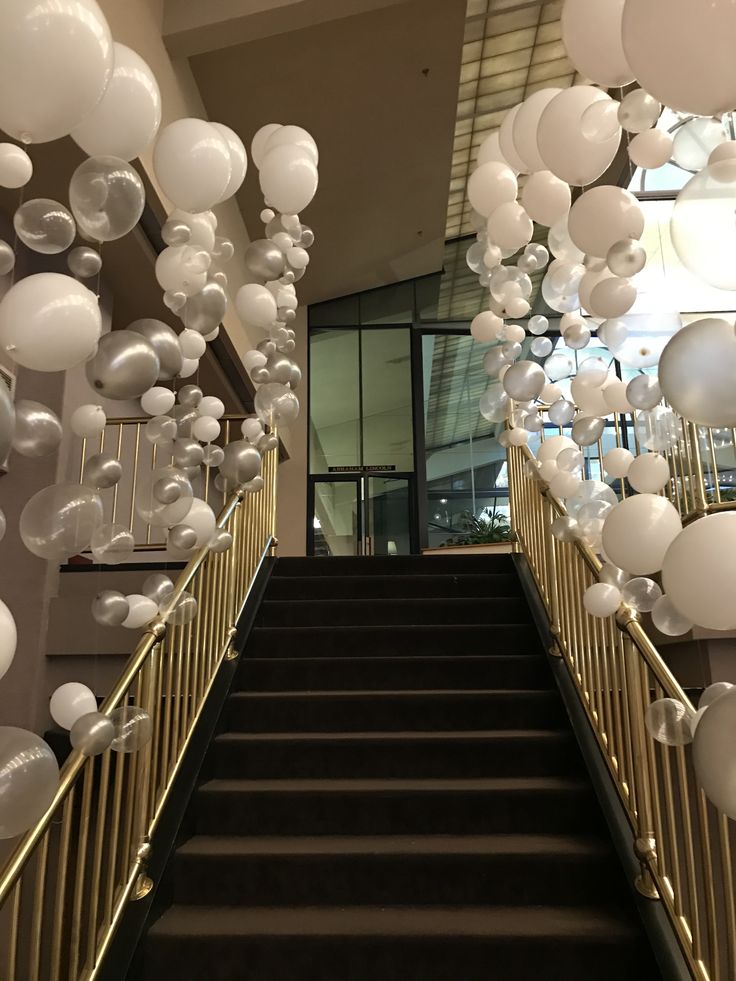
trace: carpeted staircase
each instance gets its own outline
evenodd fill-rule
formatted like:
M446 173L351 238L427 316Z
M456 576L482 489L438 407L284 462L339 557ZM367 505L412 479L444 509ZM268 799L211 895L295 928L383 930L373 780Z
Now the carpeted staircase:
M191 835L175 852L169 871L172 904L151 927L143 946L144 981L557 981L604 981L659 978L610 843L509 555L279 560L245 653L185 825Z

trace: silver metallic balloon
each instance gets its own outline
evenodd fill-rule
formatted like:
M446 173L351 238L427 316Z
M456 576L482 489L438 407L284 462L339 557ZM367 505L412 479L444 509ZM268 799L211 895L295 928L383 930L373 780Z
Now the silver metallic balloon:
M34 733L20 728L5 726L0 728L0 839L12 838L29 829L47 810L57 790L59 781L59 767L53 752L46 742Z
M102 336L96 353L85 365L86 376L91 386L103 396L115 400L138 398L155 385L159 377L160 363L153 345L139 333L128 330L114 330Z
M554 519L550 526L552 535L559 541L566 543L574 542L579 536L578 522L570 516L564 515Z
M292 370L293 362L289 357L276 351L269 357L265 367L269 375L269 381L274 382L278 382L285 385L290 383L292 376Z
M193 494L191 483L188 477L179 469L172 466L158 468L142 478L137 489L135 503L136 512L144 522L160 527L169 527L179 523L189 511ZM174 502L170 504L163 504L156 499L153 489L161 479L173 479L181 485L182 495Z
M160 320L145 318L132 322L127 329L143 336L150 342L159 360L159 368L158 381L174 379L182 369L183 357L176 332L169 326Z
M571 349L576 350L583 350L590 343L591 337L591 331L583 322L573 324L565 331L564 338L565 345Z
M188 298L178 311L178 315L186 327L204 335L208 334L217 328L224 318L227 308L227 296L224 290L224 284L218 281L221 274L217 273L209 280L199 292Z
M95 530L90 543L92 554L95 561L100 564L117 565L129 559L133 554L135 547L135 539L128 527L120 523L107 523L101 525Z
M579 446L588 446L593 444L599 440L603 433L605 426L605 421L599 418L590 416L582 416L574 421L572 428L571 436L574 442Z
M160 445L168 443L172 443L177 436L178 430L176 420L168 416L157 416L148 420L144 430L146 438L155 445Z
M191 238L192 233L190 227L184 222L170 217L164 224L161 229L161 235L164 242L169 246L176 246L188 244Z
M255 494L262 490L264 485L264 481L262 476L258 475L244 485L246 492L250 494Z
M100 497L91 489L80 484L57 484L43 488L28 501L22 511L19 524L20 535L27 549L40 558L55 561L61 561L81 552L89 545L94 531L103 521L103 506Z
M90 241L105 242L119 239L132 230L140 219L145 203L145 190L142 180L130 163L112 156L96 156L88 159L78 166L71 178L69 188L69 201L81 234Z
M308 226L302 223L301 230L301 234L298 245L308 250L313 244L315 240L315 236L313 230Z
M226 552L233 544L233 535L224 529L217 529L210 541L210 550L216 553Z
M88 246L80 246L71 250L67 258L67 264L69 269L77 278L82 279L90 278L96 275L100 272L102 265L102 260L99 252Z
M151 574L145 579L141 588L141 593L156 602L159 608L166 603L168 599L174 591L174 585L171 579L163 573L157 572Z
M82 716L75 722L70 731L70 741L73 748L79 750L84 756L96 756L106 751L110 746L115 735L115 728L112 721L108 716L98 712L90 712Z
M256 444L257 449L262 455L274 449L278 446L278 438L273 434L265 434L259 438Z
M184 437L179 437L174 442L174 462L177 467L195 467L200 465L203 460L203 448L198 442L192 439Z
M169 414L177 422L177 432L180 437L191 437L193 424L199 416L196 408L188 405L174 405ZM195 386L185 386L186 390Z
M203 458L204 465L211 467L219 467L224 459L224 452L221 447L211 443L204 447Z
M0 509L0 542L4 538L7 528L7 520L4 512Z
M92 615L96 622L104 626L120 626L129 614L129 603L126 597L122 592L115 590L104 590L95 597L92 606Z
M261 462L261 456L257 449L246 440L238 440L230 443L224 448L224 458L220 468L221 475L237 484L245 483L253 478L260 472Z
M0 238L0 276L8 275L14 269L16 257L12 247L4 240Z
M277 279L283 273L285 265L285 255L270 239L259 239L250 243L245 252L244 257L245 266L252 275L264 281L269 281Z
M110 452L104 451L94 455L85 461L83 483L87 486L98 489L107 489L116 485L122 477L123 469L121 462Z
M110 747L117 752L130 753L139 750L149 742L152 736L153 728L150 716L141 707L126 705L118 708L111 713L110 717L115 729L115 736Z
M56 451L62 439L62 426L56 414L45 405L31 400L21 399L15 402L15 429L12 446L15 451L26 457L44 457Z
M57 254L66 250L73 243L76 233L76 227L74 219L68 209L55 200L39 198L26 201L16 210L13 220L14 227L19 239L30 249L41 254Z
M288 425L297 419L299 412L299 401L295 394L287 387L276 383L262 385L257 391L254 401L254 406L256 413L263 423L270 426Z
M182 523L176 525L169 530L168 538L168 542L177 549L182 550L192 550L196 545L197 539L197 535L194 529Z
M193 384L189 384L182 387L178 393L178 401L180 405L192 409L196 408L202 400L203 396L202 389L198 386Z
M627 278L636 274L642 270L646 264L647 254L636 239L627 238L617 242L608 250L606 261L609 269L616 276Z
M178 500L182 495L182 488L178 481L170 477L161 477L153 486L153 497L160 503L166 505L171 504Z

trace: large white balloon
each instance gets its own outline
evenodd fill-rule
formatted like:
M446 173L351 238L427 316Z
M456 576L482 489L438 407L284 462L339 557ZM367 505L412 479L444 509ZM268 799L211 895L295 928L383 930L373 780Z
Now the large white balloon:
M623 45L627 61L642 87L662 103L674 109L698 115L711 116L733 109L736 105L736 75L733 71L733 39L736 35L736 7L731 0L710 0L706 3L695 3L691 0L626 0L622 24Z
M731 260L736 248L736 223L733 218L736 207L736 159L731 158L712 164L693 177L679 193L673 210L670 227L672 242L680 260L691 272L711 285L724 290L736 290L736 264Z
M731 818L736 819L736 755L732 750L736 736L736 690L730 690L715 700L701 716L694 733L693 750L693 762L697 777L706 795L713 804Z
M563 90L559 88L551 87L539 90L527 98L520 106L512 121L512 137L514 146L518 153L519 157L525 164L524 171L531 174L545 169L545 165L539 153L537 142L537 133L540 119L542 114L551 100Z
M609 98L603 90L587 85L576 85L563 91L552 99L542 114L538 129L538 148L545 167L566 183L576 186L583 186L593 183L601 176L614 160L620 143L620 128L611 137L600 142L593 142L586 139L581 130L582 115L594 102Z
M213 122L212 125L227 143L230 155L231 173L229 182L220 199L222 201L228 199L238 191L244 180L247 169L247 154L241 139L231 128L221 123Z
M675 333L663 350L659 366L659 380L662 391L669 404L682 416L701 425L713 427L736 427L736 335L733 324L719 318L704 318L688 325Z
M568 231L573 243L585 254L604 259L614 244L626 238L639 240L643 234L645 223L644 215L636 198L626 189L611 185L604 185L592 188L578 198L572 206L568 218Z
M113 43L106 19L95 0L4 0L0 5L0 129L16 139L35 143L53 140L67 135L91 113L103 95L113 72Z
M672 543L665 557L662 572L664 590L678 611L694 623L714 630L730 630L736 628L736 605L733 600L733 584L736 573L736 513L728 512L706 516L688 524Z
M192 118L182 118L170 123L160 131L154 150L153 161L156 177L165 195L178 207L186 211L197 213L207 211L221 200L231 180L232 168L228 143L212 124L204 120Z
M97 298L89 289L70 276L52 272L33 274L15 283L0 302L0 345L17 364L38 371L63 371L87 359L95 352L101 329L101 316Z
M539 170L530 175L523 188L521 196L521 202L529 217L539 224L550 227L569 213L571 201L571 193L569 185L547 170Z
M277 145L266 153L262 161L259 176L261 189L267 204L285 214L297 214L307 207L315 195L318 184L318 170L313 158L308 151L296 144Z
M72 130L71 136L89 156L113 156L129 162L139 156L153 142L161 123L161 96L157 81L149 66L136 52L122 44L114 42L114 71L102 98L89 116Z
M501 152L508 161L509 165L518 173L528 173L527 166L524 160L520 157L513 140L514 125L518 114L521 108L521 104L515 106L507 112L501 124L499 131L499 144Z
M488 230L489 238L503 249L516 251L529 243L533 234L533 223L520 204L515 201L510 201L497 207L488 220Z
M502 204L515 201L518 190L517 180L512 170L505 165L497 162L488 162L478 167L471 175L468 182L467 195L472 206L481 216L488 218Z
M505 158L500 148L500 134L499 130L495 130L487 137L482 142L478 150L477 165L480 166L488 162L495 161L510 166L509 162Z
M634 74L626 59L621 38L621 26L625 0L564 0L561 18L562 40L570 60L581 75L607 88L624 86L634 80Z
M4 676L11 664L15 655L17 643L17 630L13 615L10 610L4 602L0 599L0 679Z
M626 569L635 576L648 575L662 569L667 551L682 529L681 519L675 507L663 497L652 494L638 494L630 497L614 506L606 517L603 528L602 541L607 558L620 568ZM665 583L665 591L669 594L670 590Z

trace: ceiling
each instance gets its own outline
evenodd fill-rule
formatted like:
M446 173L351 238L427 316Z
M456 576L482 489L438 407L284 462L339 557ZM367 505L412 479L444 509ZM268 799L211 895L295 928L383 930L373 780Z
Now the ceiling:
M453 126L465 24L465 0L412 0L408 2L374 3L372 9L233 44L221 31L203 30L189 64L209 116L228 125L247 138L268 121L296 122L311 131L320 149L320 190L303 217L317 232L308 273L300 290L300 300L310 303L437 271L442 265L445 234L445 214L452 153ZM262 226L258 217L263 205L253 165L237 198L252 238L258 237ZM303 15L304 7L335 9L335 3L291 3ZM176 49L185 31L172 32ZM244 9L248 3L212 5ZM355 0L345 1L344 11L356 8ZM204 42L218 46L202 52Z

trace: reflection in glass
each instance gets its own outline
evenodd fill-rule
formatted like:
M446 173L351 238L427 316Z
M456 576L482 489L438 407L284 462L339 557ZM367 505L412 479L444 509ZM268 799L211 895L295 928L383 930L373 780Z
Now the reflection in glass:
M358 501L359 497L359 485L357 481L319 481L315 483L313 528L314 538L314 554L324 556L351 556L358 555L360 538Z
M367 330L362 332L362 386L363 466L392 466L400 473L414 470L410 333L409 328Z
M315 473L327 473L330 467L357 467L361 464L360 415L359 337L359 330L312 330L310 335L310 472Z

